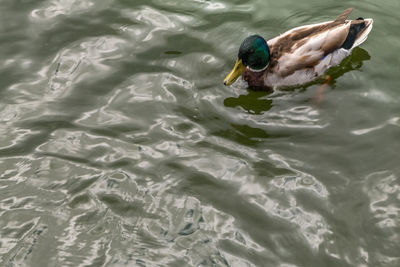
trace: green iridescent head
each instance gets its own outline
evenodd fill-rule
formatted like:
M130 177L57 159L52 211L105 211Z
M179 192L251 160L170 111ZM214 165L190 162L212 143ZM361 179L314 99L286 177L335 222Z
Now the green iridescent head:
M269 61L269 48L264 38L258 35L253 35L246 38L241 45L239 51L238 55L238 59L242 60L244 66L247 66L253 70L258 71L264 69L268 65Z
M236 81L236 80L247 66L253 71L261 71L265 69L268 65L270 57L270 53L269 48L265 39L258 35L253 35L246 38L242 43L240 47L237 60L235 65L233 69L224 80L224 85L230 85Z

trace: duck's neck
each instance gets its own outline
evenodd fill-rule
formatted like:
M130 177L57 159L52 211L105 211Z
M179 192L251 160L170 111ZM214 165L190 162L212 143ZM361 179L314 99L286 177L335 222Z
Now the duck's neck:
M263 88L265 87L264 82L265 74L267 70L267 68L264 69L259 71L254 71L247 67L244 71L242 75L243 75L243 80L247 82L250 88L251 87Z

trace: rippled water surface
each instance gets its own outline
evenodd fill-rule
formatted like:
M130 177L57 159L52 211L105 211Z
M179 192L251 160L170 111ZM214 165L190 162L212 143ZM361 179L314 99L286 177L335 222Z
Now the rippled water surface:
M0 8L0 266L342 266L400 266L400 78L398 0L376 1L345 1L183 0L1 0ZM375 23L368 40L339 66L329 71L333 79L317 105L314 100L322 81L289 90L278 90L272 93L247 90L243 81L226 88L221 82L232 66L241 41L250 34L259 33L268 39L293 27L332 19L349 6L356 7L351 17L372 17Z

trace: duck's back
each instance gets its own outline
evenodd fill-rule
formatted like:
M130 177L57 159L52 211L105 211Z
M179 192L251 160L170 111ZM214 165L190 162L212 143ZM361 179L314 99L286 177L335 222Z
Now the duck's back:
M316 24L301 26L286 32L272 39L267 42L271 51L270 64L265 73L265 85L269 87L276 86L289 86L308 82L323 74L329 68L338 64L351 53L352 49L365 41L372 28L373 20L369 19L345 20L353 9L346 9L336 20Z

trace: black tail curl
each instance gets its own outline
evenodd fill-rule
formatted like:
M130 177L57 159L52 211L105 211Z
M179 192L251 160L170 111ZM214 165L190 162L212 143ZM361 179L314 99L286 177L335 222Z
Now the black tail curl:
M353 24L350 26L350 28L349 32L345 41L342 45L341 48L347 49L347 50L351 48L353 45L359 32L363 30L366 26L365 22L361 22L363 23L359 23ZM361 17L360 17L356 20L360 20L364 21L365 20Z

